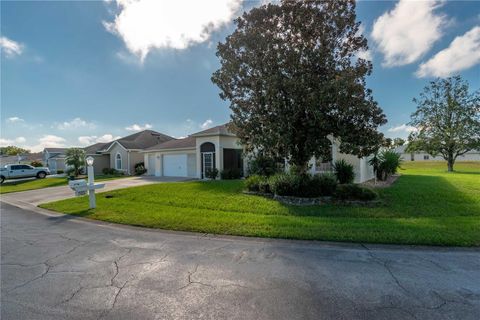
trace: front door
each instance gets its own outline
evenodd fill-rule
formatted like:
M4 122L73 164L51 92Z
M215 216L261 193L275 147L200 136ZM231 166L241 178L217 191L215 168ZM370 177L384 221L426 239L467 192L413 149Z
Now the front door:
M203 162L203 166L202 171L203 177L205 177L205 173L209 170L213 169L214 167L214 159L213 152L204 152L203 154L202 152Z

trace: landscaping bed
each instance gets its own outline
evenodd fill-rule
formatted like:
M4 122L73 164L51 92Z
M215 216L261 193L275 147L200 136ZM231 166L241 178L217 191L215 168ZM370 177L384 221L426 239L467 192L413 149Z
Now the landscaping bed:
M156 184L101 193L97 197L97 208L88 210L88 197L69 199L43 205L44 208L79 216L111 222L154 228L249 236L355 242L430 245L480 246L480 162L458 163L454 173L447 173L445 163L417 162L402 164L401 176L391 187L378 190L379 198L386 204L372 207L331 204L316 206L290 206L268 198L244 194L244 181L238 180L205 182L201 181Z

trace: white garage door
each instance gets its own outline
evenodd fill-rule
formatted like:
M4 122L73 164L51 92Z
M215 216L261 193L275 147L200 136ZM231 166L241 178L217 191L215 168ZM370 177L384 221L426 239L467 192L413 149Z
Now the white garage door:
M164 176L179 177L187 177L187 155L185 154L180 154L178 155L165 155L163 160L164 170Z

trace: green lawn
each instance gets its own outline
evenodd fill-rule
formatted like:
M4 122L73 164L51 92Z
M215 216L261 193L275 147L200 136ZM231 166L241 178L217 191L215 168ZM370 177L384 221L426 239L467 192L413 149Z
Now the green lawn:
M70 199L42 205L42 207L84 217L118 223L165 229L251 236L379 243L472 246L480 246L480 162L466 162L456 164L454 173L446 173L446 164L431 162L408 162L403 165L402 175L393 186L378 191L385 204L374 208L332 205L303 207L287 206L263 197L242 194L243 181L226 181L169 183L144 186L103 193L97 196L97 208L89 211L86 197Z
M68 182L66 177L51 177L43 179L23 180L5 180L4 184L0 185L0 194L23 191L45 188L52 187L67 185ZM95 181L101 181L122 178L127 176L114 176L100 175L95 177Z

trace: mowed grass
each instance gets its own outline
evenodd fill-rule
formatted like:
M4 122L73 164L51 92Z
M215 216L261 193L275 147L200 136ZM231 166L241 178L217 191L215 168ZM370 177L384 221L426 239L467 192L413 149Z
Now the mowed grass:
M68 185L67 177L47 177L49 178L41 179L15 180L6 180L0 187L0 194L1 194L31 190ZM95 178L95 181L103 181L125 177L127 176L114 176L100 175Z
M226 181L167 183L124 189L97 195L97 208L89 210L86 196L42 205L45 208L66 213L110 222L156 228L223 234L266 237L374 243L473 246L480 246L480 162L469 162L457 163L453 173L446 172L446 164L435 162L406 162L400 171L402 175L393 186L378 191L384 204L375 208L333 205L300 207L283 205L273 200L242 193L243 181Z

